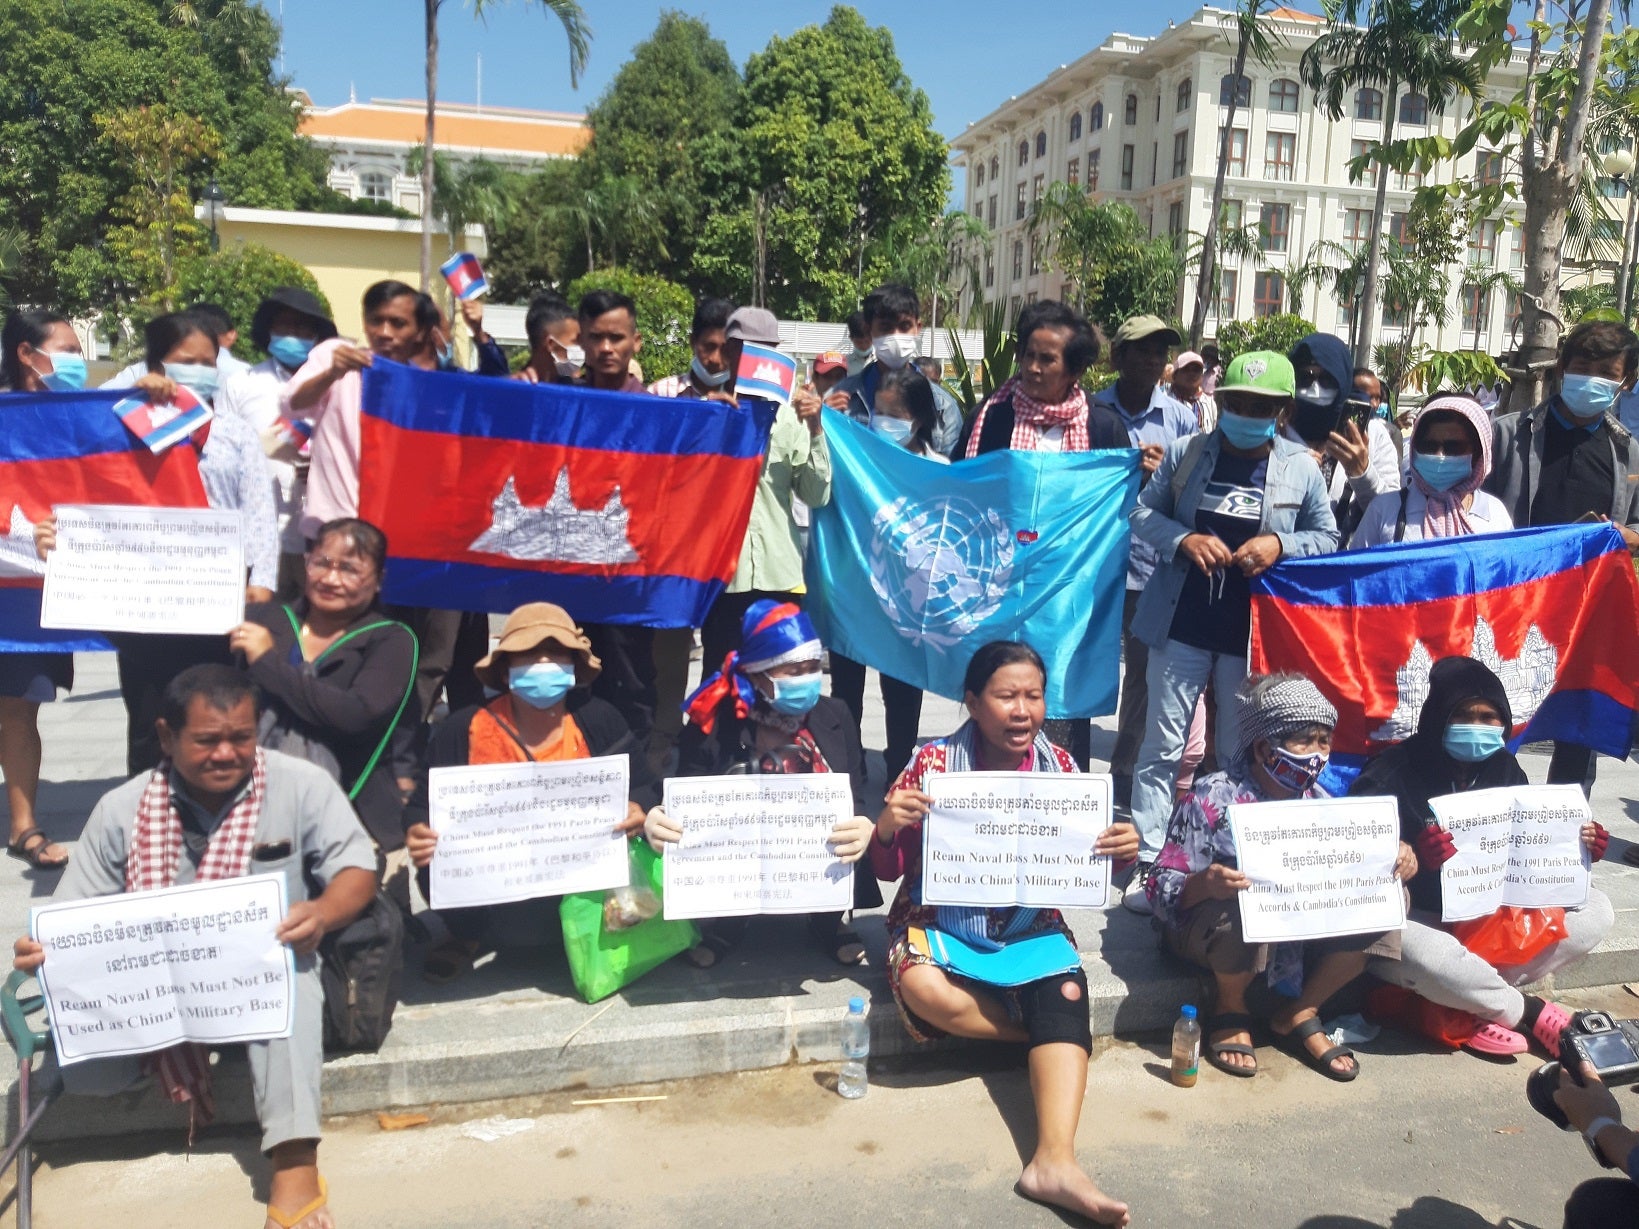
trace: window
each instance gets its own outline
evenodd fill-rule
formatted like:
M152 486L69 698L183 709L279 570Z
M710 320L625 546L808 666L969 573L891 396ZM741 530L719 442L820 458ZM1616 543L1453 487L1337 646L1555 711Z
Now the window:
M1233 319L1236 314L1236 304L1239 273L1235 270L1220 270L1218 276L1219 280L1217 300L1214 304L1214 314L1221 320Z
M1073 185L1079 184L1081 160L1077 157L1069 160L1067 171L1067 182Z
M359 177L360 196L364 199L369 200L390 201L392 196L393 177L384 171L363 171Z
M977 221L983 222L984 210L982 202L975 202L973 209L973 215Z
M1628 194L1628 188L1626 180L1608 176L1602 176L1598 178L1598 191L1601 196L1608 198L1625 199Z
M1476 168L1476 179L1482 186L1496 186L1502 182L1503 172L1503 155L1499 152L1482 152L1477 159Z
M1125 99L1123 123L1130 126L1137 124L1138 114L1138 98L1136 94L1128 94Z
M1176 98L1175 113L1181 113L1190 109L1193 96L1193 82L1191 78L1187 78L1178 85L1176 92Z
M1382 323L1384 328L1404 329L1409 324L1409 310L1406 304L1391 299L1385 301L1382 313Z
M1098 189L1101 155L1101 150L1091 150L1088 155L1087 190L1090 194Z
M1133 186L1133 175L1135 159L1135 149L1133 145L1127 144L1122 147L1120 186L1122 190L1131 190Z
M1383 116L1383 95L1376 88L1362 87L1355 94L1354 118L1358 120L1381 120Z
M1399 104L1398 119L1401 124L1425 126L1428 119L1428 101L1423 95L1414 92L1403 95Z
M1523 309L1523 296L1517 292L1510 292L1506 301L1505 316L1505 324L1509 334L1510 340L1517 334L1521 320Z
M1042 270L1041 243L1035 238L1031 238L1029 246L1030 258L1029 263L1029 272L1031 276L1039 275Z
M1344 210L1344 242L1353 253L1357 254L1369 247L1372 209L1352 208Z
M1269 111L1280 113L1298 113L1299 87L1297 82L1287 78L1277 78L1271 82L1269 89Z
M1259 248L1264 252L1284 252L1288 250L1291 219L1291 208L1290 204L1264 203L1261 208L1259 224Z
M1021 167L1027 165L1029 158L1029 145L1028 141L1020 141L1017 147L1017 165Z
M1282 273L1271 271L1256 273L1254 280L1254 298L1253 309L1255 317L1266 317L1281 313L1284 295L1284 279Z
M1225 74L1220 81L1220 89L1219 106L1230 106L1233 97L1235 107L1250 107L1251 95L1251 80L1243 75L1237 80L1233 74Z
M996 194L991 194L988 200L986 221L988 226L993 228L997 225L998 203L998 198Z
M1244 225L1244 206L1242 201L1225 199L1222 203L1220 218L1220 229L1240 231Z
M989 176L992 181L999 179L999 158L994 155L990 158L989 171Z
M1500 233L1500 223L1495 220L1482 220L1473 225L1468 240L1470 264L1496 265Z
M1266 135L1266 154L1264 172L1264 179L1290 181L1294 176L1295 150L1296 135L1292 133L1271 132Z
M1351 141L1350 156L1351 161L1367 156L1371 152L1372 142L1365 140L1357 139ZM1378 172L1377 167L1375 163L1368 165L1357 182L1362 186L1375 188Z
M1105 120L1104 108L1102 102L1095 102L1089 113L1089 124L1091 131L1097 132L1103 129Z
M1420 161L1408 172L1404 173L1396 172L1393 185L1397 191L1413 191L1423 186L1426 168Z
M1172 177L1177 178L1186 174L1188 169L1188 156L1189 134L1188 129L1174 134L1173 149Z
M1169 204L1168 219L1168 235L1176 238L1183 233L1184 225L1184 207L1182 201L1176 201Z
M1032 206L1039 201L1044 193L1045 185L1045 176L1037 173L1032 182L1031 200Z
M995 273L994 252L987 250L985 254L984 265L983 284L986 289L994 287Z
M1462 332L1478 335L1489 331L1491 299L1489 288L1466 283L1462 288L1461 295L1463 306Z
M1079 110L1072 114L1069 120L1068 132L1070 141L1076 141L1081 139L1083 127L1083 120Z
M1035 141L1035 157L1040 158L1046 155L1048 142L1045 130L1040 130L1036 136Z
M1016 185L1015 220L1023 220L1026 215L1027 200L1026 195L1027 189L1025 183L1021 181Z
M1408 246L1410 242L1410 215L1406 212L1396 212L1390 215L1389 235L1395 242L1403 247Z
M1523 227L1510 227L1511 238L1510 265L1512 269L1522 269L1524 264L1524 232Z
M1247 149L1248 139L1247 129L1230 129L1229 152L1227 167L1227 175L1244 177L1247 172ZM1219 150L1222 151L1224 130L1219 129Z
M1013 245L1012 262L1012 278L1015 282L1023 277L1024 259L1024 245L1023 240L1015 240Z
M975 171L975 187L981 187L985 184L985 165L981 162L977 167Z

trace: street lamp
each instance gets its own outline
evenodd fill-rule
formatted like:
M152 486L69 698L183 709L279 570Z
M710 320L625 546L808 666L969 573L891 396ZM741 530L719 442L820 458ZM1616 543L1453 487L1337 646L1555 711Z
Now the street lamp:
M218 229L219 223L225 219L225 197L214 174L202 196L204 217L209 226L209 248L212 253L219 252L220 240Z
M1624 187L1628 200L1628 212L1623 228L1622 254L1617 276L1616 291L1617 305L1625 321L1631 317L1632 266L1635 258L1634 245L1636 190L1639 186L1631 176L1635 166L1635 156L1629 149L1619 147L1606 153L1602 159L1602 166L1607 176Z

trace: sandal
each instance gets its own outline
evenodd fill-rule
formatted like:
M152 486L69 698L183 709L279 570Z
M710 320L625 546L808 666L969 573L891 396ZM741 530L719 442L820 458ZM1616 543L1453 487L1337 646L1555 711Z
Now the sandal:
M684 953L685 959L693 966L700 969L710 969L723 962L739 943L737 937L731 937L719 931L709 931L703 934L701 942Z
M327 1213L328 1189L326 1181L322 1175L318 1177L319 1196L293 1213L282 1213L270 1204L266 1207L267 1222L263 1229L333 1229L334 1221Z
M833 924L828 917L810 918L809 931L821 948L840 965L850 967L864 964L866 951L861 937L849 927L840 921Z
M34 870L60 870L68 864L69 856L65 853L60 860L52 861L45 858L44 851L54 843L39 827L31 827L8 843L7 852L9 856L25 861Z
M423 980L436 985L447 984L471 972L481 949L477 942L451 939L429 950L424 959Z
M1253 1016L1242 1012L1226 1012L1212 1015L1207 1019L1205 1030L1206 1039L1203 1056L1212 1067L1237 1078L1252 1078L1258 1071L1255 1049L1250 1045L1234 1042L1214 1042L1209 1039L1215 1033L1245 1031L1250 1035L1254 1026ZM1241 1055L1253 1059L1251 1066L1233 1064L1224 1061L1225 1054Z
M1359 1075L1360 1063L1353 1050L1344 1045L1334 1045L1320 1055L1312 1054L1304 1043L1309 1037L1324 1033L1324 1026L1317 1015L1295 1026L1286 1034L1274 1033L1277 1046L1313 1069L1337 1082L1351 1082ZM1354 1065L1348 1072L1340 1072L1330 1065L1339 1058L1348 1058Z

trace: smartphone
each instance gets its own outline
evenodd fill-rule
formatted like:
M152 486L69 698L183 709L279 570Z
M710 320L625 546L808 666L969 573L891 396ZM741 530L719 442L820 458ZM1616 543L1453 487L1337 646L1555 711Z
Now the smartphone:
M1360 431L1364 433L1375 412L1371 402L1363 396L1355 395L1347 398L1342 418L1340 418L1339 430L1344 420L1353 420Z

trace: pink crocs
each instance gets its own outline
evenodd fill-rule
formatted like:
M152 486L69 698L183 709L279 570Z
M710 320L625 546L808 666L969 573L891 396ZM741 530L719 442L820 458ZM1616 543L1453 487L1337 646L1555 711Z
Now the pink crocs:
M1552 1002L1544 1002L1536 1021L1531 1031L1532 1035L1545 1050L1556 1059L1559 1055L1561 1035L1564 1029L1571 1023L1572 1015L1564 1007Z
M1479 1022L1476 1030L1463 1044L1465 1048L1481 1055L1499 1057L1511 1056L1529 1052L1529 1042L1526 1036L1514 1030L1495 1023Z

